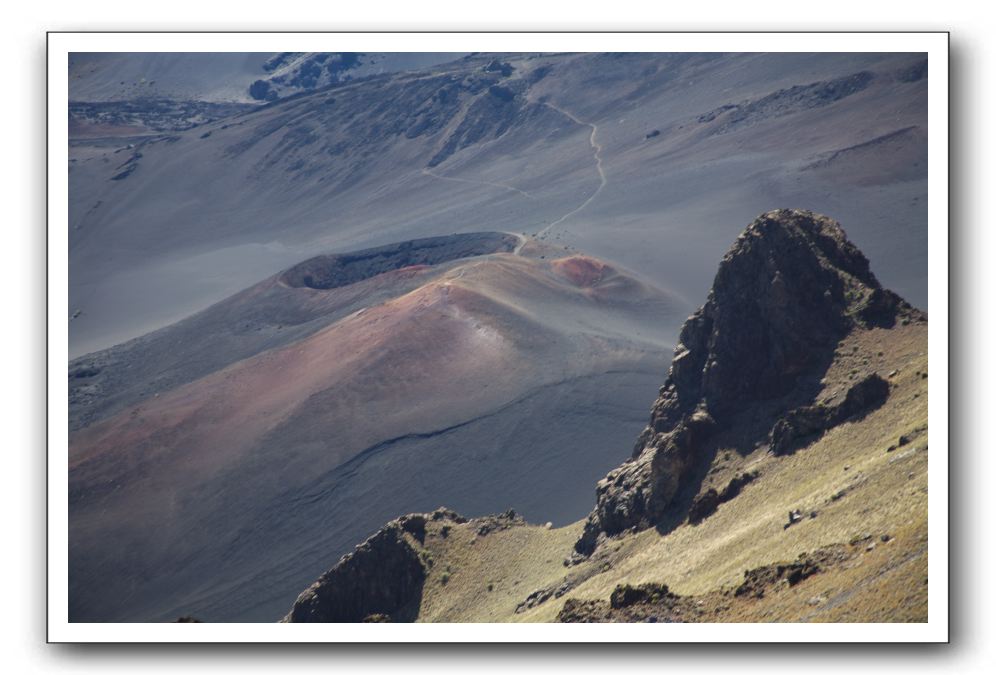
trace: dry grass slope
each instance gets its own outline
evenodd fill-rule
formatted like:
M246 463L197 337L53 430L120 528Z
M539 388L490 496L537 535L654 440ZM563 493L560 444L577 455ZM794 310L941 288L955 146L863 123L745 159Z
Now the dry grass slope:
M762 446L743 458L735 450L720 451L701 489L723 486L735 473L755 469L761 476L698 525L683 524L664 535L653 529L609 540L590 560L569 568L563 565L582 523L558 529L521 525L478 537L474 522L452 527L445 537L431 530L424 545L432 563L421 606L419 621L556 621L566 601L606 601L619 584L664 583L678 596L697 596L695 615L685 620L730 621L803 621L918 622L927 620L927 470L928 466L927 401L927 325L915 322L890 329L857 330L839 343L834 363L827 373L819 400L842 396L850 384L873 371L888 379L892 389L887 403L860 420L843 423L793 455L775 458ZM761 597L738 598L732 591L743 582L745 570L796 559L799 555L837 544L849 553L843 560L793 585L777 583ZM554 591L548 599L518 613L515 609L539 588ZM785 528L791 510L801 511L803 520Z

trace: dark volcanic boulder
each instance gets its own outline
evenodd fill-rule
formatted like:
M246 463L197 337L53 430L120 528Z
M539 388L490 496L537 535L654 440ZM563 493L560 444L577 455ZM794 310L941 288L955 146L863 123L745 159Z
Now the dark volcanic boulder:
M249 94L253 99L261 101L275 101L278 96L277 92L273 90L270 83L264 80L256 80L251 85L249 89Z
M647 583L636 586L627 584L617 586L613 591L610 597L610 605L614 610L640 603L657 602L663 598L676 597L665 584Z
M851 418L863 415L881 406L889 396L889 384L877 374L871 374L850 387L843 401L837 406L818 405L800 407L790 411L775 423L770 433L769 440L771 453L782 455L791 453L807 441L827 430Z
M342 559L298 597L285 622L362 622L373 616L385 617L379 620L404 620L416 612L425 578L425 569L411 538L424 534L425 516L405 516L388 524Z
M809 211L782 209L763 214L746 228L723 259L705 304L684 323L668 376L652 409L650 422L638 440L631 459L598 483L596 505L575 548L583 556L593 551L599 537L656 525L672 505L678 490L703 455L703 447L718 433L729 430L737 420L771 419L766 429L787 411L812 402L813 388L832 361L838 341L856 327L892 326L898 318L920 314L895 294L882 288L871 272L868 260L847 238L839 223ZM862 384L828 417L801 411L796 420L799 433L812 433L882 401L889 388L871 380Z
M721 491L711 488L700 494L693 500L689 508L688 515L689 522L695 524L700 522L716 511L720 504L727 502L738 496L743 487L755 480L759 475L757 471L750 471L735 475Z

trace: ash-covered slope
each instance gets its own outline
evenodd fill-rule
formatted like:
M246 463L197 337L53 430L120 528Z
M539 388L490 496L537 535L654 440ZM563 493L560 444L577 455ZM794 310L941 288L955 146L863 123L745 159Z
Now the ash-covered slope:
M70 509L70 614L73 620L163 620L187 614L213 621L277 620L286 610L286 598L326 568L325 555L342 553L397 512L431 509L441 500L471 514L495 511L511 498L523 511L563 523L580 518L588 508L587 486L621 459L617 448L639 430L641 402L653 393L657 372L669 351L661 320L680 308L668 294L600 261L577 255L547 260L555 250L531 245L535 258L517 254L518 237L502 233L475 233L419 240L347 254L311 258L177 324L71 364ZM576 468L569 477L558 476L565 462Z
M315 256L246 289L182 321L114 347L69 361L69 429L77 430L144 399L211 374L245 358L301 340L350 314L418 288L464 259L513 250L519 238L505 233L479 232L413 240L343 254Z
M650 422L637 441L632 459L597 484L597 503L575 548L584 555L593 551L600 537L661 524L679 493L710 459L710 444L718 436L747 452L766 437L776 420L795 409L812 404L839 340L853 328L891 327L898 321L920 320L924 317L891 291L883 289L870 270L867 258L849 241L839 223L811 212L781 209L761 215L741 235L721 263L707 301L684 324L667 379L652 409ZM881 379L858 383L844 411L826 411L827 427L883 401L889 388ZM809 434L818 431L820 415L796 413L795 420L808 419ZM781 424L777 436L787 436L791 421Z

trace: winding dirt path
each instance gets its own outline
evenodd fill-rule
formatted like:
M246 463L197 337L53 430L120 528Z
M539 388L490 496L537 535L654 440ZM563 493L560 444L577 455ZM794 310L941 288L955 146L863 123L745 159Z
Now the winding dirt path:
M536 232L535 238L542 238L552 229L564 222L584 209L596 198L608 182L604 169L601 154L604 147L597 141L598 125L594 123L581 120L572 113L544 100L541 104L562 115L578 125L590 127L589 145L592 149L595 162L595 167L599 177L599 185L582 203L567 213L552 221L544 227ZM425 175L441 180L490 186L516 193L529 199L536 199L533 195L525 191L506 184L494 182L445 176L435 173L428 168L424 168L420 171ZM520 235L520 241L513 251L513 255L521 255L521 250L531 238Z
M600 193L607 183L607 178L604 171L601 154L603 148L596 139L598 127L595 123L587 122L580 119L573 114L551 103L545 101L541 104L565 116L577 124L591 128L589 143L594 152L594 157L600 181L599 185L589 197L577 207L549 224L537 232L537 237L543 236L554 227L562 223L588 206Z

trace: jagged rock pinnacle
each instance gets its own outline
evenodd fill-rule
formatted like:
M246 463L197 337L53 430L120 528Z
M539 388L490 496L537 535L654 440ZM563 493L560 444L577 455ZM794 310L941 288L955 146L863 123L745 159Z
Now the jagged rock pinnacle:
M747 415L763 403L765 418L811 402L813 388L832 360L835 345L855 327L892 326L900 316L923 316L891 291L884 290L871 272L867 258L848 240L840 224L827 217L803 210L781 209L762 214L746 228L723 258L706 302L684 324L666 382L652 408L649 424L639 438L631 459L598 483L596 505L575 548L581 554L591 553L599 537L652 526L660 521L699 456L702 445L718 431L729 428L736 417Z

